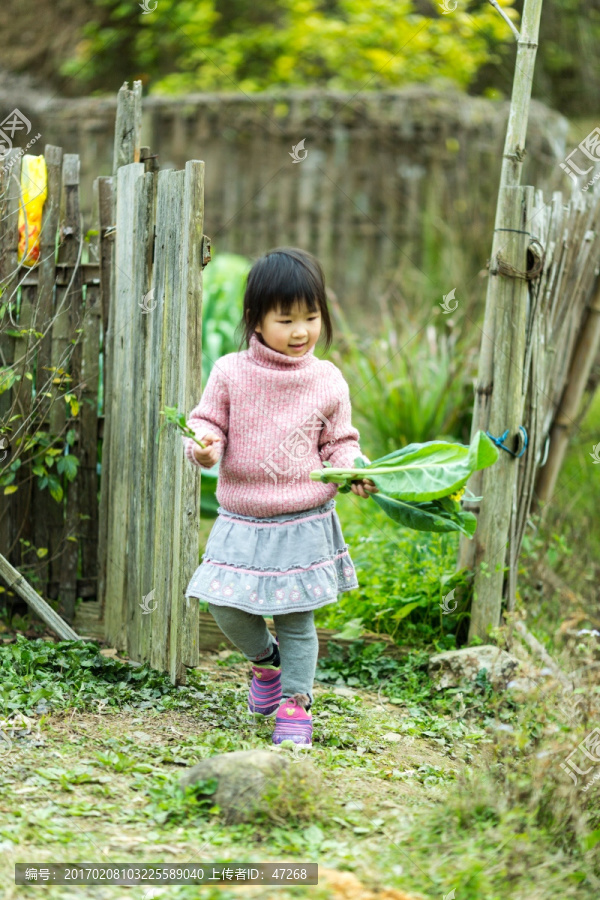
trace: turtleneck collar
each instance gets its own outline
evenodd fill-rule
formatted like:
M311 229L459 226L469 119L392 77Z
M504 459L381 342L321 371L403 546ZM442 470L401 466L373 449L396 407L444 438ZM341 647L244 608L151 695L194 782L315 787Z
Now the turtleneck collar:
M301 356L297 357L289 356L272 349L260 341L256 332L250 336L248 352L251 359L259 365L268 368L280 370L296 369L300 369L305 367L313 362L315 358L314 353L314 347Z

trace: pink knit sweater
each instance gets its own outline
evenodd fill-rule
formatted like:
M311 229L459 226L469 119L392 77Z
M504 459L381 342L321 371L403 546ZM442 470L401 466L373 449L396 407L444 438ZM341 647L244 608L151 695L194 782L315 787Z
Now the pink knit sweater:
M225 355L214 364L200 402L189 415L187 423L199 440L210 431L221 439L221 453L216 495L219 505L231 512L254 517L265 517L303 511L321 505L337 493L337 485L311 481L310 471L322 468L326 459L335 467L354 467L354 460L361 456L358 430L352 426L349 388L341 372L332 362L319 359L312 349L300 357L287 356L267 346L253 333L248 350ZM185 453L192 464L204 469L212 468L200 464L192 457L194 441L183 437Z

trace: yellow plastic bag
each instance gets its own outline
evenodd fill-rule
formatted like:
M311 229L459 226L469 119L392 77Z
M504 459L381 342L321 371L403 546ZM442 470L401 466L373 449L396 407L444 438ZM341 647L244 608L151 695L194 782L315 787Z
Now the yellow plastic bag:
M40 252L40 237L43 207L47 196L47 172L45 160L43 155L37 156L27 154L22 157L21 180L21 188L22 196L20 203L18 225L19 236L18 251L18 261L29 267L36 265L39 260ZM27 234L26 234L25 211L27 218ZM23 261L26 251L27 255Z

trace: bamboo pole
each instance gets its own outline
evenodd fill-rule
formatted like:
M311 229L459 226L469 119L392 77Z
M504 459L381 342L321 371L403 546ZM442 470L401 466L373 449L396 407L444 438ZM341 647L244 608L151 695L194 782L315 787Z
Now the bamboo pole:
M515 320L521 319L527 301L523 290L514 290L514 279L494 270L499 254L506 260L506 248L517 257L523 255L517 251L517 235L505 230L516 226L510 224L516 210L514 201L507 198L510 189L520 185L541 12L542 0L525 0L522 19L504 149L492 247L477 386L476 386L471 440L479 430L488 431L492 423L492 411L506 385L499 382L497 376L498 360L505 351L505 342L512 346L510 351L510 367L520 373L523 359L512 354L520 348L511 339L515 337L511 317L514 311ZM491 530L495 528L494 517L489 514L485 523L480 522L475 537L470 541L462 536L459 548L458 568L477 568L470 632L469 636L485 638L488 626L499 624L502 594L502 581L507 535L496 535L490 544ZM510 512L516 472L512 457L502 451L500 461L490 470L482 470L473 474L467 487L476 495L485 494L492 478L509 464L514 470L512 478L502 478L511 489L507 495L497 497L497 502ZM512 420L499 425L498 437L508 426L511 430L505 445L512 447L518 425L512 411L506 410ZM479 506L466 500L464 508L475 513L480 512ZM498 555L490 548L503 546L505 550ZM487 571L481 572L481 562L487 562ZM523 271L525 265L512 265ZM500 571L488 572L499 565ZM487 504L484 499L481 509ZM500 305L503 311L498 315Z
M536 482L532 508L536 511L541 510L542 520L548 503L551 499L564 458L573 427L593 364L600 346L600 279L597 283L584 323L581 328L573 354L565 388L557 415L554 420L550 434L550 444L551 452L544 467L540 469Z

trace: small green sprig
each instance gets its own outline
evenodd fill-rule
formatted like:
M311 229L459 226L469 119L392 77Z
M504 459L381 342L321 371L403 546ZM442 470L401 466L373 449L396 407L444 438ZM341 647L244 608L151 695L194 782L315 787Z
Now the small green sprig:
M161 425L157 433L156 442L158 443L160 433L167 424L172 424L179 428L183 435L191 439L202 448L206 448L206 444L197 439L193 431L186 423L186 418L183 413L179 413L176 407L165 407L164 411L160 411L160 415L164 416L166 421Z

